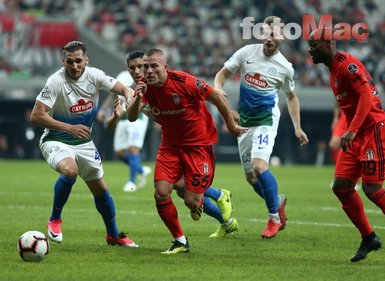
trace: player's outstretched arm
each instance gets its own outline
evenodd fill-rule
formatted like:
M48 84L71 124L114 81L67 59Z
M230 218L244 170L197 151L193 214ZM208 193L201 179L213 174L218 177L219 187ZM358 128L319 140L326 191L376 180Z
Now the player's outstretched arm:
M221 70L216 73L214 80L214 87L218 90L225 96L227 96L227 94L223 89L225 82L232 74L226 67L223 67Z
M113 88L110 91L118 95L124 96L126 99L127 104L131 103L133 99L135 94L133 90L125 85L119 81L117 81Z

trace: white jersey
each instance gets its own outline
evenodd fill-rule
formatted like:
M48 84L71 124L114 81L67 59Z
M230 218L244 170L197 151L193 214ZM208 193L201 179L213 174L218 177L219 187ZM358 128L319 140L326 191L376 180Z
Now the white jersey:
M235 52L231 58L223 64L232 74L240 70L240 95L238 105L238 110L241 120L241 126L250 127L265 125L273 126L274 120L279 120L280 112L278 105L278 91L281 90L287 93L293 91L295 87L294 78L294 70L291 63L279 52L272 56L265 56L263 52L263 44L247 45Z
M114 78L109 76L99 69L91 67L86 67L84 73L77 81L69 78L65 73L64 67L49 77L43 89L39 94L36 99L52 109L48 112L54 119L71 124L83 124L91 129L97 113L99 98L99 89L110 91L118 81ZM54 140L69 144L78 144L90 141L90 139L86 140L81 140L66 132L54 130L45 129L41 141Z

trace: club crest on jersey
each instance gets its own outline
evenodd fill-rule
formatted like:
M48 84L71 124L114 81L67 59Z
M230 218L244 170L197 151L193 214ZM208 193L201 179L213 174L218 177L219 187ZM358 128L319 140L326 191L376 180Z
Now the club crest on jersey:
M368 160L374 160L375 154L374 156L374 152L370 147L366 152L367 161Z
M358 72L359 69L357 65L352 63L353 64L349 64L347 69L348 69L349 72L354 73Z
M178 94L177 93L173 93L172 96L173 100L176 105L179 105L180 103L180 99Z
M91 100L86 102L84 99L80 99L77 104L74 105L70 107L70 111L73 113L77 113L82 112L89 110L93 108L93 102Z
M86 89L88 93L95 93L96 89L96 86L93 84L91 83L87 85Z
M206 163L204 163L203 166L203 173L205 174L209 174L209 165Z
M260 88L266 88L268 85L266 80L262 79L260 74L256 73L255 74L251 74L247 73L245 76L245 81L251 84Z

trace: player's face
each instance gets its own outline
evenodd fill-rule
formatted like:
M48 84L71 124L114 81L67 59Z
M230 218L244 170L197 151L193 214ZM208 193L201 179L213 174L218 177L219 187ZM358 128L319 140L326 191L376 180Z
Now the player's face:
M70 52L66 51L63 60L64 67L67 75L73 80L77 80L81 77L85 70L85 67L88 63L88 57L84 54L82 50L78 50L74 52Z
M309 45L308 50L308 51L314 64L323 63L325 63L330 55L327 47L327 43L325 41L321 40L314 40L313 35L308 42Z
M167 78L167 70L166 72L167 65L165 64L165 60L164 56L158 53L156 53L150 56L144 56L143 59L144 72L144 76L148 84L157 87L162 87L164 84Z
M279 39L275 38L273 31L272 31L269 37L263 40L263 51L266 56L271 56L277 53L280 45L283 39ZM283 37L283 34L282 35Z
M143 60L142 58L134 58L136 59L129 60L127 63L129 72L135 81L136 83L140 78L144 77L144 73Z

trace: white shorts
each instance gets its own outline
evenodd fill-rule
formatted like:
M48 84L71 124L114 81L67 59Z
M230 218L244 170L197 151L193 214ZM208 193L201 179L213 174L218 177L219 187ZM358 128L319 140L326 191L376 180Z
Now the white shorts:
M267 163L269 163L270 157L273 150L274 145L277 132L277 127L271 126L259 126L257 127L249 127L247 132L243 134L237 138L238 144L239 153L242 165L245 173L251 173L253 170L251 166L251 159L257 158L263 160Z
M131 122L128 120L120 120L117 125L114 136L114 151L116 152L122 150L126 150L130 147L138 147L140 150L143 146L143 145L147 129L149 121L148 117L142 114L140 119L139 117L135 122Z
M102 178L104 174L101 158L93 142L93 141L84 144L76 145L69 145L61 142L55 141L47 141L43 143L40 143L40 149L44 158L53 169L57 170L57 166L60 161L64 159L69 157L75 159L78 167L78 175L85 181L94 180Z

